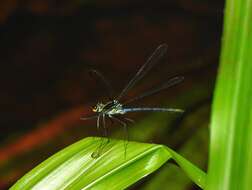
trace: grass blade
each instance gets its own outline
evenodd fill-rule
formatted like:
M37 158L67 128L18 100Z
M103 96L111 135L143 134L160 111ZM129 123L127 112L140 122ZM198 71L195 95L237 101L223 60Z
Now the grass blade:
M94 159L90 156L99 144L99 139L90 137L82 140L68 147L57 153L33 169L24 176L11 187L12 190L41 189L49 189L53 190L60 189L106 189L108 186L110 190L117 189L123 189L127 187L156 170L168 160L173 159L192 180L201 187L204 187L205 181L205 173L181 156L172 150L162 145L140 143L134 142L128 142L126 156L125 155L125 141L115 140L111 140L106 146L102 155L96 159Z
M230 190L235 189L244 190L251 189L252 185L252 153L251 149L252 145L252 111L251 107L252 103L252 87L251 83L252 79L252 29L251 25L252 15L252 0L227 0L226 2L223 39L222 44L221 61L215 93L214 102L212 111L211 126L210 160L209 167L207 185L207 189L223 190L227 189Z

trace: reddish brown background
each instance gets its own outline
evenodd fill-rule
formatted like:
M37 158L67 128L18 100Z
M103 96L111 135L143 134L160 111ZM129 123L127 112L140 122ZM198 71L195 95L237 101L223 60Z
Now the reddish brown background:
M17 0L0 0L0 7L0 104L1 113L0 126L0 189L6 189L26 172L53 153L79 139L92 135L96 135L96 131L93 127L83 128L83 124L79 119L80 115L85 115L90 105L94 103L104 95L103 91L87 73L90 68L95 68L103 72L110 80L118 92L123 86L160 43L167 43L169 47L163 66L150 77L143 82L143 86L152 86L155 81L163 81L165 76L179 74L186 76L186 82L176 90L182 93L188 93L194 85L201 82L206 84L203 90L212 90L217 68L222 27L223 1L172 0L168 1L157 0L153 1L95 1ZM189 104L188 110L192 110L203 104L210 106L212 93L207 97L197 100L195 104ZM71 132L72 128L78 128L78 134ZM24 163L17 165L15 158ZM32 157L32 161L28 163L24 161ZM183 142L176 142L174 147L178 146ZM154 102L158 99L152 99L148 102ZM133 90L133 94L139 91ZM197 187L188 187L192 189Z

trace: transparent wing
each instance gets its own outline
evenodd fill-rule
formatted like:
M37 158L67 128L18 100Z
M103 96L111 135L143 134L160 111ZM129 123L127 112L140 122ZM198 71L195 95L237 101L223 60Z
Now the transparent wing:
M122 98L128 91L131 88L148 73L148 72L162 57L166 52L167 50L167 44L163 44L159 46L149 58L144 65L141 66L141 67L135 75L124 88L116 99L118 100Z
M108 96L111 101L113 98L114 91L110 83L99 71L92 69L88 72L92 75L90 76L92 76L100 82L101 82L104 87L106 90Z
M131 99L126 101L126 102L123 103L124 105L132 102L143 98L157 93L168 88L173 86L183 81L184 79L184 77L182 76L177 76L175 77L170 79L164 83L162 84L158 87L150 90L142 94Z

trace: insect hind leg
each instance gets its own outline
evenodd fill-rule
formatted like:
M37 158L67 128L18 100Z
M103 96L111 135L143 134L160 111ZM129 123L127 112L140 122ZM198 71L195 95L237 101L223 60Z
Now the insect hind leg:
M102 153L105 147L109 142L110 141L108 137L107 138L108 133L107 131L105 118L105 114L101 114L103 115L99 115L97 119L97 127L98 131L101 131L100 121L100 117L102 117L102 128L104 131L104 133L101 132L100 144L99 145L96 149L91 155L92 158L98 158ZM105 139L106 138L108 139Z
M124 141L124 150L125 148L124 154L125 159L126 157L126 152L129 139L128 128L127 129L128 125L127 122L124 120L128 120L128 117L127 119L119 117L120 116L109 116L116 121L122 126L123 126L124 132L126 137L126 141ZM131 120L130 118L129 120Z

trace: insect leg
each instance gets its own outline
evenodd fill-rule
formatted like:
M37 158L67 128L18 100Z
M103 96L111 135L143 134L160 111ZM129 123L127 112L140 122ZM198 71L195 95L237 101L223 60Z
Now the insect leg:
M123 117L124 120L133 124L136 122L132 119L125 117Z
M126 122L122 121L122 120L115 116L111 116L110 114L110 117L122 125L125 133L126 135L126 141L124 143L125 153L124 151L124 156L126 159L126 152L129 138L128 131L127 125L128 126Z
M81 116L80 120L88 120L98 118L98 115L90 115L92 116L82 117Z
M100 115L98 115L97 120L97 129L99 132L100 126Z
M106 126L106 115L104 114L103 113L102 118L103 124L104 134L107 139L106 145L109 141L110 141L108 135L108 130Z
M98 147L96 149L91 155L92 158L98 158L100 155L103 144L103 137L100 137L100 143ZM99 114L97 118L97 129L100 133L100 119L101 115Z

